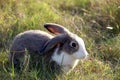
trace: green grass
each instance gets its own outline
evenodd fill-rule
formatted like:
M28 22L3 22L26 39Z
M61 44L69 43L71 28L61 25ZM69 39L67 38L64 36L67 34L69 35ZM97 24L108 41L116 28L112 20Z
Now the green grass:
M0 80L53 80L56 75L56 80L120 80L120 36L119 38L120 32L120 1L118 0L86 0L60 0L62 1L56 0L28 0L30 1L24 0L0 0ZM13 67L8 66L8 59L9 47L11 44L14 37L19 33L27 30L34 29L46 30L43 28L43 24L48 22L57 23L62 25L69 29L72 32L77 34L84 39L86 46L87 49L90 55L89 56L88 60L82 61L79 64L71 73L67 75L65 74L59 75L55 74L51 71L52 72L48 72L47 68L43 67L46 65L39 66L39 68L35 67L32 67L32 69L24 71L23 73L16 72Z

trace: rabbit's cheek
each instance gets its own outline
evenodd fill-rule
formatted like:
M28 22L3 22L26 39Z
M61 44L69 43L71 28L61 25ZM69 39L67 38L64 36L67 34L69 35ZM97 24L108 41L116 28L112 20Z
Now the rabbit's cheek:
M78 50L77 52L73 53L73 57L77 59L83 59L87 57L88 55L87 51L80 51Z
M75 40L78 42L79 48L76 52L73 53L73 57L77 59L83 59L87 57L88 55L88 53L85 47L85 45L83 39L77 36L75 36Z

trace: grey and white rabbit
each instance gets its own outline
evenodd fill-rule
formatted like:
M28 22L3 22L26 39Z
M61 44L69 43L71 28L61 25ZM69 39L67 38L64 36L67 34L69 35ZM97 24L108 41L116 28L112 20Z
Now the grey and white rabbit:
M30 30L23 32L19 34L15 37L11 46L10 49L9 60L11 64L12 62L17 65L17 64L21 58L25 56L26 50L27 50L30 55L33 54L37 56L43 56L44 58L44 55L47 56L46 59L47 60L51 62L53 61L54 62L58 65L60 65L63 71L68 72L70 70L74 69L74 68L78 63L80 59L83 59L87 57L88 56L88 52L86 50L84 42L82 38L81 38L64 27L60 25L52 23L46 23L44 26L48 31L56 35L54 36L50 35L50 34L40 30Z

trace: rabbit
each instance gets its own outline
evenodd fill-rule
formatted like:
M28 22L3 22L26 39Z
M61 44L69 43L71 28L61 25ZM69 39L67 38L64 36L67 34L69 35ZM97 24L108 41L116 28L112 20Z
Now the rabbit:
M65 71L63 72L68 72L76 67L76 66L81 59L85 59L88 55L88 53L85 47L84 40L64 27L58 24L52 23L47 23L43 25L49 32L54 34L54 36L46 32L39 30L29 30L18 34L14 39L10 48L9 61L15 65L17 65L18 64L20 59L25 56L27 50L30 55L30 56L34 56L31 54L37 55L35 56L40 56L45 57L45 60L51 62L51 63L54 62L58 65L61 66L61 70ZM37 61L36 59L35 62L39 61L39 57ZM53 64L52 64L53 66L55 65Z

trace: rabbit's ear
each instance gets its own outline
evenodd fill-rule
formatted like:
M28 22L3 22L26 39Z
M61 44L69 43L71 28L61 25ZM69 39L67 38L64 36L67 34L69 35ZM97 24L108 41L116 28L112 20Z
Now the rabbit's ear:
M47 23L43 25L45 26L44 27L50 32L57 35L59 34L68 33L69 31L67 29L60 25L52 23Z
M65 42L67 39L67 37L62 35L58 36L57 36L46 43L43 47L40 53L44 54L45 53L49 51L58 45L60 45L64 43L65 43Z

